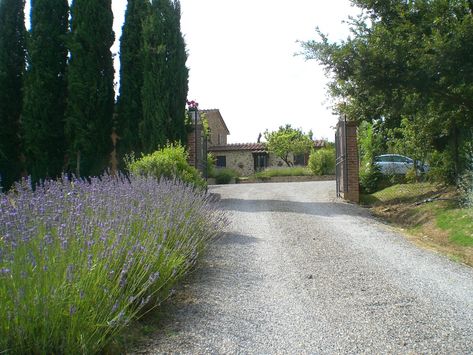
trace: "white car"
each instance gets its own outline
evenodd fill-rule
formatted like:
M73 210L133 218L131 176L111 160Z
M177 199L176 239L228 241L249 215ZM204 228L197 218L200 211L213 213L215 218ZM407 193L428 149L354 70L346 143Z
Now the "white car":
M414 167L414 160L408 157L402 155L396 154L385 154L374 157L374 164L379 168L381 173L385 175L405 175L408 171ZM418 161L417 166L419 173L423 173L427 171L429 167L425 164L422 164Z

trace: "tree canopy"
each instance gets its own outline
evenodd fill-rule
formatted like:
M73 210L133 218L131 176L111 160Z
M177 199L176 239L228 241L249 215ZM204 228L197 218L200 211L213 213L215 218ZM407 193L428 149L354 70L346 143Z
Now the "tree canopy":
M22 118L22 131L28 172L32 175L34 180L46 177L55 177L61 174L64 164L64 148L66 143L64 133L64 117L67 95L67 83L66 79L67 57L68 52L65 41L68 31L69 4L67 0L32 0L31 29L28 44L28 69L25 76L23 113Z
M417 122L410 125L405 122L404 127L413 126L429 131L427 135L434 150L447 151L452 163L452 180L466 167L465 143L472 138L473 113L473 2L468 0L451 1L447 0L388 0L384 1L368 0L351 0L363 10L360 16L350 20L352 36L338 43L332 42L318 29L319 39L302 43L305 57L321 62L333 79L329 85L329 93L334 102L334 110L352 120L381 122L385 130L400 127L403 119Z
M100 1L92 0L74 0L71 9L70 61L68 71L68 104L66 118L66 129L68 141L69 169L80 175L96 175L101 174L108 164L112 147L111 133L115 99L114 94L114 71L111 50L114 41L113 24L113 15L111 7L111 0Z
M291 153L295 155L307 153L313 148L313 142L309 134L303 133L301 129L292 128L290 124L286 124L285 126L280 126L278 130L270 132L267 129L264 134L268 151L272 153L283 160L288 166L292 166L293 164L289 157Z
M20 119L23 99L22 88L23 79L25 68L25 47L24 0L2 0L0 3L0 186L7 187L20 177L20 171L22 170L20 134Z

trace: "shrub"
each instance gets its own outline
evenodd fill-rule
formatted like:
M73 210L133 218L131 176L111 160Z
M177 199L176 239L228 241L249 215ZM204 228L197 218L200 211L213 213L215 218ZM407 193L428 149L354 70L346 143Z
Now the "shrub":
M228 184L233 180L231 179L235 179L239 176L238 175L234 170L227 168L220 168L215 170L214 176L217 184Z
M441 152L435 151L431 154L429 162L430 168L427 174L427 179L432 182L437 183L443 183L448 185L455 183L455 170L454 163L447 152Z
M369 164L363 164L359 172L360 186L362 192L370 194L376 192L380 187L380 185L383 179L383 176L379 169L376 165L368 163Z
M33 190L26 184L18 185L8 194L0 194L0 315L0 353L25 354L71 354L100 352L127 323L139 316L146 307L154 307L168 295L175 282L191 268L207 243L223 230L224 218L206 195L181 182L137 176L126 179L105 177L88 181L63 179L56 182L49 181Z
M259 179L268 179L272 177L281 176L308 176L312 175L312 172L308 169L304 167L288 167L286 168L269 168L264 170L260 172L255 173L255 177Z
M207 177L214 177L215 175L216 164L216 160L215 156L211 153L208 153L207 156L206 168L207 170Z
M164 178L171 179L179 179L185 183L190 184L202 189L206 188L206 183L204 179L202 179L198 171L193 167L188 164L188 154L183 146L179 145L168 144L167 146L149 155L145 155L140 159L136 160L132 158L127 162L128 170L135 175L152 176L158 179Z
M413 168L408 169L406 173L404 178L407 183L413 183L418 182L419 178L416 168L412 167Z
M329 148L324 148L311 152L309 159L308 165L310 170L316 175L331 175L335 174L335 149L328 147Z

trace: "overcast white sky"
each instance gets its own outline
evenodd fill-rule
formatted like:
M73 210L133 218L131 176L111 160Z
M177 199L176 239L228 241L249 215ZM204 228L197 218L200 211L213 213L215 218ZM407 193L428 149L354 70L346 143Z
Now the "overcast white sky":
M351 6L349 0L194 0L181 0L182 14L181 24L189 55L187 65L190 69L189 88L189 99L198 101L200 109L219 108L230 131L229 143L255 142L260 131L275 130L281 125L288 123L307 132L312 129L316 138L326 138L333 140L334 131L331 127L336 124L337 117L333 116L326 100L325 88L327 80L323 71L315 61L305 61L302 56L293 56L301 48L295 41L315 38L315 27L319 26L324 33L328 33L331 39L340 39L348 37L348 26L341 22L359 11ZM114 28L117 40L111 51L118 54L118 43L126 6L126 0L112 0L114 15Z

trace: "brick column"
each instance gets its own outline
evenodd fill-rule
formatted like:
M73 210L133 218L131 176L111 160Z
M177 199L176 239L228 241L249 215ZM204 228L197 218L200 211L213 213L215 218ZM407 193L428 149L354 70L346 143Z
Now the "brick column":
M357 203L359 203L359 159L358 155L357 134L357 126L356 122L347 121L346 124L346 155L347 163L346 161L347 173L347 191L344 192L344 199Z
M193 166L194 168L196 165L196 160L195 141L195 131L188 133L187 140L187 147L189 154L188 161L189 165Z

